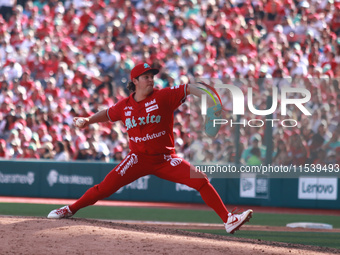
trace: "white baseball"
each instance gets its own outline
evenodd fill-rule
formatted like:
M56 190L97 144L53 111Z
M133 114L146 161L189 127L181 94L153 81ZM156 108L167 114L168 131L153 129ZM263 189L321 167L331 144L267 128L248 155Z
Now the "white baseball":
M76 126L78 127L82 127L83 126L85 122L84 119L80 118L76 120Z

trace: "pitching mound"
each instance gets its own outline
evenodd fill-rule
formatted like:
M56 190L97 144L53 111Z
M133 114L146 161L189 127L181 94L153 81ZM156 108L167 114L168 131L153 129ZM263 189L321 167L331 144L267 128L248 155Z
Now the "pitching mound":
M72 219L54 220L43 218L0 216L0 254L36 254L34 255L57 254L150 254L224 254L237 255L246 254L334 254L340 251L335 249L328 249L311 246L297 245L237 238L232 236L223 236L199 233L194 233L167 227L145 225L141 224L126 224L113 222L83 219Z

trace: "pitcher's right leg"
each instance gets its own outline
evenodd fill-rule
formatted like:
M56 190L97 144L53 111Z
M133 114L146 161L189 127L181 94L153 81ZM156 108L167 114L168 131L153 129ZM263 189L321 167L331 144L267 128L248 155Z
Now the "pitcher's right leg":
M95 204L97 201L108 197L117 191L117 190L126 185L143 176L138 168L138 157L134 153L130 153L108 174L100 184L96 185L85 192L85 194L73 204L69 207L73 214L78 211L78 210L87 206Z
M122 187L147 174L143 169L141 162L138 165L138 157L135 153L131 153L126 156L126 158L112 170L108 174L101 183L94 186L87 190L82 197L77 200L76 202L69 206L67 206L51 211L47 218L65 218L70 217L76 213L80 209L96 203L97 201L110 196Z

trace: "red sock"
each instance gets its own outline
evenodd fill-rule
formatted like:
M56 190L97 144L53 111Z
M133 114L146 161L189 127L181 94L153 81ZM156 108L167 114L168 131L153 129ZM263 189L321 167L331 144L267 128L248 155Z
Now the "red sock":
M215 189L209 182L202 187L199 191L204 202L216 212L222 220L223 222L227 222L228 217L228 213L229 213L223 202Z
M98 185L95 185L95 186L87 190L82 197L77 200L76 202L69 206L69 207L73 214L77 212L78 210L87 206L95 204L97 201L104 198L98 190Z

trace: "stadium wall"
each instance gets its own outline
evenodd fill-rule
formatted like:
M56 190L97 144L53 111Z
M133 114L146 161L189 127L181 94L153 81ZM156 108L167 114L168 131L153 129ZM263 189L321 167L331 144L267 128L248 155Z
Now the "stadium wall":
M87 189L101 181L112 168L117 165L113 163L89 162L66 162L44 161L0 161L0 196L42 197L47 198L79 198ZM251 205L283 207L308 208L340 209L338 178L323 178L319 177L275 179L255 175L250 177L234 178L212 178L211 182L221 196L225 204L245 205ZM107 199L112 200L141 201L166 202L199 203L203 202L198 192L184 185L174 183L160 179L154 176L145 176L122 188Z

